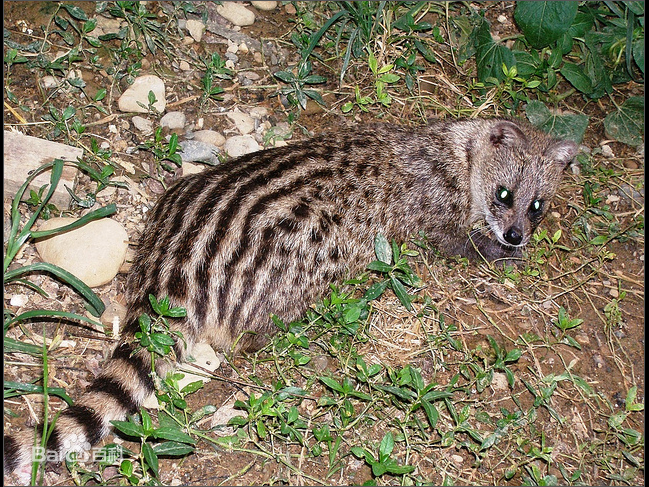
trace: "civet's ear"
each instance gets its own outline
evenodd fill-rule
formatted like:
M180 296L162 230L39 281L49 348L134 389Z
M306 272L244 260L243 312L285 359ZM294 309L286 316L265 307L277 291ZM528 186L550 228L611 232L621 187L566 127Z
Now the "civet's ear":
M573 160L578 151L578 146L574 141L566 140L558 140L551 143L545 151L544 155L555 162L563 168L567 167L569 163Z
M491 144L495 147L505 147L514 145L516 143L523 145L527 145L527 139L525 135L515 123L508 121L499 121L491 128L489 139Z

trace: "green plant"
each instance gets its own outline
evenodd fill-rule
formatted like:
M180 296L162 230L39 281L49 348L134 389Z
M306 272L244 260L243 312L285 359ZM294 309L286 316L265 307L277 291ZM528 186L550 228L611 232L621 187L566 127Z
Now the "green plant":
M372 52L369 52L368 59L368 63L375 80L374 85L375 93L375 97L361 97L357 84L356 87L356 98L355 102L348 102L342 105L341 109L344 114L351 111L355 104L363 111L367 111L366 105L377 103L386 107L390 105L393 100L386 90L387 86L395 83L400 80L400 76L392 72L394 68L394 64L387 64L379 68L377 59Z
M63 110L63 113L54 106L50 106L49 114L43 115L42 119L53 123L53 130L52 137L56 138L64 134L69 139L72 135L72 130L79 136L85 132L85 127L76 116L77 111L73 106L69 106Z
M170 329L168 318L178 318L186 315L185 308L171 307L167 296L159 300L152 295L148 296L154 315L154 319L146 312L139 317L139 331L134 334L138 349L145 349L150 353L152 373L156 379L156 395L163 409L158 414L159 425L155 426L151 417L145 409L141 408L139 415L130 417L125 421L111 421L118 431L128 436L140 439L140 453L136 455L124 450L121 455L128 454L128 458L120 457L120 473L133 485L138 485L141 481L150 482L159 478L159 456L184 456L194 451L195 440L187 431L196 434L195 423L205 415L215 411L214 406L205 406L190 417L185 396L202 388L202 381L193 382L180 389L178 381L183 377L182 373L174 372L163 378L157 377L155 366L157 360L171 358L175 343L183 341L182 333ZM154 440L164 440L153 445Z
M135 44L138 50L143 51L145 46L151 54L156 55L158 48L165 52L169 46L168 35L166 30L169 26L162 25L157 19L157 15L148 11L145 3L137 1L115 1L105 10L111 15L117 18L122 18L128 23L128 27L122 29L118 35L111 34L99 37L100 40L109 40L115 38L126 38L132 30L133 38L129 41ZM145 42L142 46L142 38Z
M159 456L184 456L193 451L196 440L186 433L173 421L165 420L166 416L162 412L159 416L159 425L155 426L151 417L143 407L140 411L139 422L137 417L132 417L125 421L111 421L115 428L125 435L138 439L141 445L140 452L134 459L139 467L139 471L129 457L120 461L119 472L133 485L139 485L142 481L146 483L159 479ZM153 445L150 440L166 440Z
M399 465L395 459L391 457L394 447L394 439L392 433L388 431L379 444L378 453L376 456L370 451L364 448L356 447L351 448L352 453L359 458L364 458L367 463L371 466L374 477L380 477L385 474L400 475L406 474L415 470L415 466L405 465Z
M320 93L314 89L306 88L307 85L321 84L326 82L326 78L323 76L311 74L312 66L310 61L303 61L298 64L296 73L292 71L278 71L273 75L290 86L281 88L280 93L286 95L290 103L294 105L299 105L302 109L306 109L307 98L310 98L324 106L324 102Z
M172 162L179 168L182 164L182 160L180 154L176 152L181 148L178 143L178 135L174 133L170 135L168 142L164 138L161 126L155 130L153 140L149 140L138 146L138 148L150 151L153 156L157 167L172 173L175 169L164 161Z
M167 296L158 301L153 295L149 295L149 301L157 317L154 321L148 314L143 314L138 318L139 331L135 333L135 339L138 344L138 349L143 348L150 352L152 369L155 373L155 362L157 358L166 356L170 354L177 340L183 340L181 332L170 329L169 323L167 318L178 318L186 315L185 309L178 307L170 307L170 302Z
M218 101L223 100L218 95L224 91L222 87L214 84L214 79L223 79L228 80L232 79L232 71L225 66L225 61L220 57L218 53L213 53L209 60L203 60L206 67L205 74L202 79L203 95L203 100L212 99Z
M557 320L554 322L555 326L562 332L558 338L558 342L567 344L581 350L581 347L577 341L569 335L567 335L567 331L575 328L581 325L584 320L580 318L571 318L569 317L565 308L561 307L559 309Z
M417 251L409 250L404 243L400 248L394 241L390 244L382 234L377 234L374 243L375 252L378 259L370 263L367 268L387 276L388 279L375 284L368 289L364 297L369 300L375 299L382 294L385 289L389 287L395 294L406 309L413 310L411 302L416 298L408 294L405 286L413 287L417 287L421 285L421 279L417 276L409 265L406 257L410 257L418 255Z

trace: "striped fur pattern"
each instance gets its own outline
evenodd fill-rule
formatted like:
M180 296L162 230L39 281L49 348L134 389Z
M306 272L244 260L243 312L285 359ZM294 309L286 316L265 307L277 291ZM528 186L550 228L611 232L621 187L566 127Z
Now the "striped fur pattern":
M269 316L273 312L287 322L299 318L313 301L325 293L330 283L358 272L373 258L373 237L378 233L402 241L422 229L436 248L448 255L461 254L475 259L481 254L490 260L518 255L547 210L565 167L576 153L575 143L555 140L522 122L497 119L485 120L438 121L417 129L382 125L372 126L350 133L329 133L300 143L250 154L181 180L161 197L145 226L127 283L128 314L122 340L102 373L75 405L62 413L48 446L62 452L96 443L108 433L110 419L120 419L136 411L154 387L147 355L134 351L133 338L140 314L150 312L147 295L169 296L173 305L186 307L187 318L174 320L173 328L182 331L189 348L178 342L175 352L180 361L189 354L193 343L206 342L221 350L228 350L236 340L240 349L257 349L275 331ZM33 434L5 438L5 467L11 470L29 463ZM467 234L476 220L487 220L490 234Z

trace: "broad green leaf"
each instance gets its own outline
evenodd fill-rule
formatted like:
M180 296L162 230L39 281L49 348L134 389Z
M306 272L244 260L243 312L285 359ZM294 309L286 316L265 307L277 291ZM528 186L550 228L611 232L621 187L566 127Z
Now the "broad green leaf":
M128 421L122 421L114 420L110 422L118 429L118 430L127 435L139 438L143 437L144 432L142 426Z
M587 94L592 93L593 88L591 80L586 74L581 66L571 63L566 62L560 70L560 72L574 87L582 93Z
M376 299L381 296L389 284L389 281L385 280L384 281L378 282L371 285L366 291L364 297L368 301Z
M589 117L581 114L569 115L553 115L547 107L541 101L535 100L527 104L526 111L526 115L528 119L532 124L559 139L565 139L574 141L580 143L583 137L588 124Z
M515 58L518 75L524 78L527 78L532 75L535 74L539 66L540 62L538 58L538 54L525 51L518 51L511 51Z
M154 437L182 443L195 444L196 440L190 436L179 429L171 427L161 427L154 431Z
M321 382L322 382L328 387L338 392L343 392L343 388L342 387L338 382L331 378L327 377L320 377Z
M536 48L542 48L548 46L561 37L570 27L577 13L579 3L570 1L561 2L557 1L518 1L514 13L514 19L530 44Z
M501 44L496 43L491 36L489 22L484 19L477 30L475 38L476 56L475 55L478 77L481 82L485 82L489 78L495 78L500 81L504 80L503 65L509 68L515 65L516 61L513 54L508 48Z
M392 433L388 432L383 438L380 444L379 449L379 461L383 462L387 460L393 450L394 446L394 439Z
M644 75L645 70L644 41L644 35L643 37L633 42L632 47L633 58L641 71Z
M616 111L607 115L604 121L604 125L607 137L609 137L629 145L635 146L643 143L644 125L644 99L641 97L630 97Z
M159 474L159 464L157 455L152 446L148 443L143 443L141 451L146 462L153 472L154 476L157 478Z
M374 249L378 260L386 264L391 264L393 257L392 248L389 242L385 236L378 232L374 239Z
M411 311L413 310L411 302L413 298L408 294L404 285L395 277L391 277L390 280L391 286L395 294L398 298L403 306L408 310Z
M171 441L167 441L156 445L152 448L158 456L181 456L185 455L194 451L194 447L183 443L179 443Z
M435 429L437 423L439 418L439 413L434 405L434 404L422 399L421 404L425 411L430 425L431 429Z
M383 273L388 273L392 271L392 266L385 263L381 261L374 261L370 263L369 263L367 267L367 269L372 270Z
M72 17L78 20L87 21L88 19L86 14L80 7L70 4L63 3L62 6Z

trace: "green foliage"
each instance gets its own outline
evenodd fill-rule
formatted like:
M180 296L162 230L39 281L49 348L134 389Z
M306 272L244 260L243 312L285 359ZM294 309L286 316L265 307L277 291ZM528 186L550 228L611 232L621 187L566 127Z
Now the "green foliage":
M621 142L634 146L643 144L644 128L644 99L640 97L630 97L620 106L616 106L617 110L608 114L604 120L604 125L607 135L612 138Z
M207 60L203 60L206 67L205 74L202 79L203 95L203 100L210 99L221 101L223 97L217 96L224 91L222 87L214 84L215 79L223 79L228 80L232 79L233 72L225 66L225 62L216 52Z
M530 101L525 108L526 115L529 121L537 127L557 138L571 140L580 143L582 140L588 124L589 117L582 114L574 114L558 115L552 114L548 108L540 101Z
M171 162L180 168L182 164L182 160L180 155L177 151L182 149L178 143L178 134L172 133L167 142L162 132L162 127L158 127L155 131L153 140L148 140L137 147L148 151L153 155L156 165L168 172L173 172L175 169L164 161ZM154 94L150 91L150 95Z
M400 249L394 240L391 245L382 234L377 234L374 241L375 253L378 259L368 264L367 268L377 272L388 277L383 281L375 284L368 289L364 297L369 300L374 299L381 295L386 288L390 288L400 300L401 304L412 312L412 301L416 298L407 293L406 286L411 287L416 287L421 285L421 280L410 267L406 258L418 255L416 251L408 250L404 243Z
M409 473L415 470L415 466L403 465L399 465L395 459L391 457L392 452L394 448L394 439L392 433L388 431L381 441L378 450L378 455L375 455L367 449L356 447L351 448L352 453L359 458L364 458L367 463L371 466L373 475L379 477L387 473L395 475L401 475Z
M139 440L141 447L140 452L134 459L139 465L139 471L137 470L133 461L128 458L120 460L120 474L126 478L131 485L139 485L143 481L147 483L159 478L159 456L185 456L193 451L196 440L182 430L178 424L163 413L159 414L158 419L160 424L156 426L146 409L142 408L139 417L135 416L131 417L126 421L119 421L115 420L111 422L116 429L125 435ZM163 440L153 445L151 440Z
M290 86L280 88L280 93L286 95L290 103L294 105L299 105L302 109L306 109L307 99L310 98L324 106L324 102L319 92L305 86L326 83L326 78L320 75L310 74L312 69L312 65L310 61L302 61L297 68L297 73L290 71L278 71L273 75Z
M138 320L140 331L135 333L135 339L137 340L139 348L143 348L150 352L153 366L157 357L163 357L169 355L177 340L182 340L182 333L171 329L167 318L175 318L184 317L186 313L185 309L177 307L170 308L169 298L165 297L159 301L152 295L149 295L149 300L152 307L158 318L152 320L148 314L142 314Z

